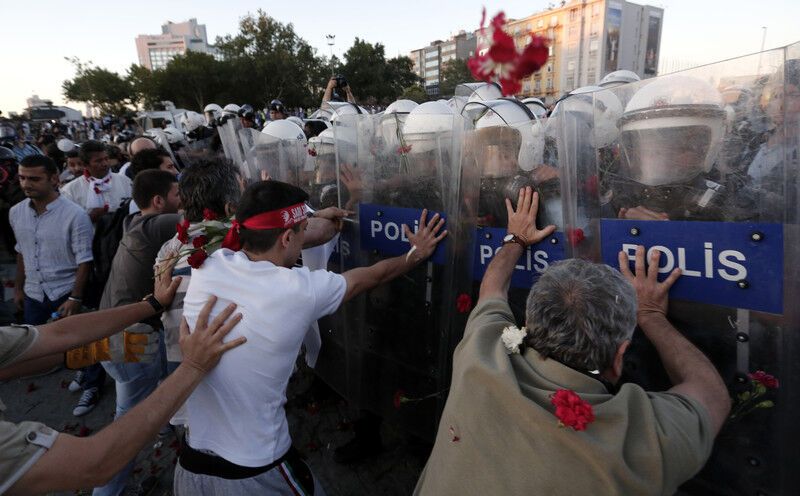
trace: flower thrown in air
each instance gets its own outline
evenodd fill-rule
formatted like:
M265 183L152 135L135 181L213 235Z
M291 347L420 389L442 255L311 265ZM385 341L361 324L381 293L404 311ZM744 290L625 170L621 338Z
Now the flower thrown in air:
M546 62L549 56L549 49L547 39L534 34L530 34L530 41L521 51L517 49L514 38L504 30L506 23L505 13L501 11L491 20L489 26L485 27L486 12L484 8L482 15L480 31L484 38L491 41L488 46L479 46L475 55L469 59L467 64L472 74L476 79L487 82L499 81L503 95L508 96L518 94L522 87L521 80L529 76L540 69Z
M516 354L520 353L520 346L522 345L527 334L526 327L518 328L515 326L507 326L502 332L501 339L506 349L508 354Z
M565 389L558 389L551 397L551 402L556 408L555 415L559 421L559 427L570 427L577 431L581 431L586 430L587 425L595 420L592 406L587 402L581 399L574 391Z

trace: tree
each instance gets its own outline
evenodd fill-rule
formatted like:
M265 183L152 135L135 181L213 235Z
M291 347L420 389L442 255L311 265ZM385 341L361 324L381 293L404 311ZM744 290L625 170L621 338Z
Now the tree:
M416 102L417 103L423 103L428 101L428 96L424 89L423 89L421 85L413 85L405 88L404 92L399 97L403 99L408 99Z
M412 86L421 84L422 80L413 70L413 62L409 57L401 56L387 60L386 81L391 90L392 99L403 93L405 88Z
M152 93L150 100L154 101L171 100L178 108L186 108L203 109L208 103L219 103L219 98L227 86L233 85L235 81L222 81L226 71L223 63L206 53L188 51L183 55L177 56L171 60L163 70L152 71L151 76Z
M65 80L62 84L62 88L65 99L76 102L87 102L100 109L103 113L121 115L128 111L127 106L133 104L135 100L134 92L129 81L118 74L105 69L91 66L91 62L84 64L77 58L68 59L76 67L76 77L71 80Z
M259 9L255 15L248 15L241 20L239 32L234 36L228 35L217 39L216 44L225 59L225 71L222 75L227 84L219 100L258 105L268 102L274 98L280 98L288 107L317 105L325 83L329 77L323 59L316 56L316 51L304 40L295 33L292 24L283 25Z
M354 95L361 102L371 104L380 103L387 104L394 100L402 93L404 88L418 83L419 79L412 69L413 63L409 57L397 57L387 61L385 57L385 48L381 43L372 44L356 37L353 44L344 55L345 63L342 70L352 88Z
M463 83L467 83L476 81L470 71L465 60L457 59L452 59L444 64L442 70L440 79L439 92L442 97L446 97L453 96L457 85Z

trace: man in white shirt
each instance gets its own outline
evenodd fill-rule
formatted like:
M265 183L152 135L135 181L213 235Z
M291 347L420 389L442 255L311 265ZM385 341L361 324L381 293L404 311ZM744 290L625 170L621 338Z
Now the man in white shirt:
M88 141L81 146L80 156L85 166L84 176L72 181L62 188L62 194L68 199L85 208L94 224L105 212L113 212L119 207L122 200L131 197L131 181L125 176L111 172L108 161L108 155L105 145L98 141Z
M438 243L447 233L438 214L428 221L423 211L416 235L403 226L412 248L408 254L340 274L293 267L303 246L307 223L305 203L309 196L299 188L275 180L252 184L245 192L237 209L238 223L229 235L237 233L241 243L241 252L223 248L212 254L199 269L194 269L184 303L184 318L193 325L210 291L219 297L211 315L222 311L229 302L236 302L244 318L229 338L244 336L248 342L247 351L237 350L228 354L188 400L188 434L175 474L175 495L218 494L325 494L298 454L293 450L284 408L286 387L302 342L311 324L321 317L333 313L344 301L404 274L431 255ZM235 247L237 239L227 239L225 245Z

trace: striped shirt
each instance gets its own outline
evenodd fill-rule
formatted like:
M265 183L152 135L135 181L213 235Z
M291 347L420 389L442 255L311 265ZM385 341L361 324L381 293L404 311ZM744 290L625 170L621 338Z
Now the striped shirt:
M57 199L48 204L42 214L38 215L30 199L26 199L11 208L9 216L11 225L17 240L16 251L22 255L25 267L25 281L24 292L28 297L41 302L46 295L49 300L54 301L71 291L74 286L78 265L93 261L92 244L93 228L88 215L81 207L59 195Z

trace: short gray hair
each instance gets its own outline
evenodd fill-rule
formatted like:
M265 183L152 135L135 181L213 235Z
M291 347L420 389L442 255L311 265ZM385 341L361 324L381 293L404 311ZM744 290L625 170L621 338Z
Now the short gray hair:
M191 222L199 222L203 220L204 209L209 209L219 216L224 218L226 205L237 206L241 196L240 175L239 168L229 160L213 158L198 158L189 166L182 171L179 186L181 201L185 217Z
M636 324L637 299L634 288L619 272L606 265L593 263L577 259L571 259L551 265L531 289L527 301L526 309L527 345L535 349L543 356L552 358L574 369L585 371L602 371L611 366L619 345L631 338Z

